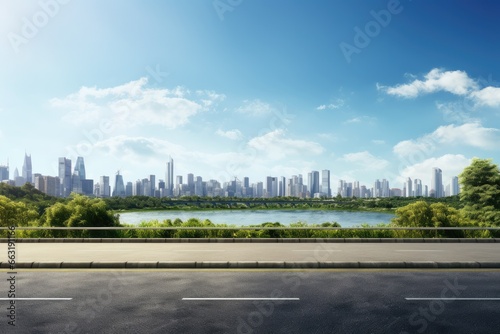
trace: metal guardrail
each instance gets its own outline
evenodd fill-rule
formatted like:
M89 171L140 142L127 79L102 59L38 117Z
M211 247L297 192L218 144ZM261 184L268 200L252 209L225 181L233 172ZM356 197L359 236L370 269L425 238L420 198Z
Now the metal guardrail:
M413 230L420 231L459 230L500 230L500 227L140 227L136 226L132 227L42 227L16 226L15 230L365 230ZM0 230L9 230L9 227L0 227Z

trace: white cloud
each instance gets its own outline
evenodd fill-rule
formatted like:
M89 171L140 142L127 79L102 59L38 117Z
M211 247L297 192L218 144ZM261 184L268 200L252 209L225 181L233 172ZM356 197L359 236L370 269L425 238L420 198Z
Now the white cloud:
M384 140L374 139L373 138L372 143L373 143L377 145L381 145L386 143L385 142Z
M492 87L490 86L471 93L470 96L478 105L493 107L500 107L500 87Z
M365 169L373 170L375 169L380 170L389 167L389 163L386 159L377 158L367 151L360 152L344 154L340 160L346 162L362 167Z
M472 112L475 106L468 103L469 99L463 99L458 102L436 103L436 107L441 111L443 115L443 119L447 122L458 124L467 123L471 123L480 122L477 118L472 117Z
M401 186L408 176L413 180L418 179L422 180L422 185L428 185L430 190L430 186L432 170L435 166L441 169L443 173L443 183L445 187L449 183L449 179L453 176L457 176L462 172L464 168L470 165L471 160L460 154L455 155L451 154L447 154L436 158L435 156L418 163L408 166L401 170L397 180L400 184L395 186L401 187Z
M224 137L232 140L236 140L241 139L243 135L242 134L238 129L229 130L225 131L219 129L219 130L216 131L216 134L222 137Z
M275 109L269 104L257 99L254 100L245 100L243 101L243 105L236 109L237 112L248 115L255 116L260 116L269 114L275 111Z
M219 94L214 91L206 90L199 90L195 92L197 93L197 95L201 97L201 101L205 108L206 107L211 107L225 100L227 96L223 94Z
M275 130L267 133L259 137L252 138L248 143L249 147L266 154L269 159L278 160L291 155L307 155L311 154L315 155L323 153L324 149L320 144L310 141L301 140L286 138L284 130L280 129Z
M344 106L345 105L345 101L342 99L337 99L336 101L327 105L325 104L321 105L316 108L318 110L327 110L325 109L333 110L338 109Z
M462 145L488 150L497 149L500 141L500 130L495 128L485 128L479 123L467 123L458 126L452 125L441 126L432 133L424 135L416 140L409 140L401 141L393 147L393 152L400 156L408 156L423 152L429 154L437 148L443 145Z
M466 72L457 70L458 71L444 71L441 69L435 68L425 75L423 80L419 80L417 79L407 84L403 84L390 87L391 86L383 86L377 83L377 89L385 92L390 95L394 95L406 98L414 98L422 94L431 93L442 91L448 92L457 95L466 95L473 91L477 90L478 86L477 82L469 77Z
M66 112L64 119L71 123L78 124L94 122L98 120L107 119L117 126L122 127L132 127L144 125L160 125L170 129L176 128L188 123L190 118L203 109L203 105L208 105L203 99L200 103L186 98L191 92L179 86L173 89L160 89L146 88L148 78L142 78L138 80L114 87L101 89L94 87L83 87L77 92L69 95L64 98L54 98L50 100L51 106Z
M357 123L366 122L370 123L377 119L376 118L368 116L360 116L349 119L343 122L344 124L348 124Z

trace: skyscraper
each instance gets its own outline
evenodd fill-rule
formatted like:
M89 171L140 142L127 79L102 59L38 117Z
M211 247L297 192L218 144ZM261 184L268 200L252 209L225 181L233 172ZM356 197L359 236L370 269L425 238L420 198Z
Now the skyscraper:
M381 197L390 197L391 193L390 188L389 181L385 179L383 179L381 185Z
M6 166L0 165L0 182L4 180L9 180L9 168L8 163Z
M266 193L268 198L276 197L278 194L278 181L277 177L273 177L269 176L266 179Z
M322 170L321 187L321 191L322 195L327 197L329 198L331 197L330 178L330 171L328 170Z
M22 175L25 180L25 182L32 184L33 184L32 171L32 166L31 155L28 156L25 152L24 165L23 163Z
M286 181L285 177L281 177L279 178L278 191L278 196L280 197L284 197L286 194Z
M118 170L117 173L115 176L115 180L114 187L112 195L114 197L124 197L126 196L126 192L124 184L123 177Z
M451 179L450 186L450 195L453 196L458 195L460 191L459 182L458 177L457 176L453 176Z
M414 179L414 187L413 192L415 197L422 196L423 196L422 185L421 180L419 179Z
M110 192L109 176L101 176L100 179L100 191L99 196L102 197L110 197L111 191Z
M308 174L308 185L311 199L312 198L313 198L315 194L320 192L319 185L319 172L317 171L313 171L309 173Z
M73 171L72 180L72 192L78 193L79 194L83 194L83 180L84 182L86 176L85 169L84 161L83 157L77 157L77 160Z
M75 165L74 172L75 173L79 176L80 180L85 180L86 178L86 173L85 169L84 158L82 157L77 157L77 160Z
M412 181L410 177L408 177L406 181L405 186L406 192L405 197L413 197L412 185Z
M166 181L167 196L171 196L173 195L174 185L174 164L173 160L169 155L169 161L167 162Z
M60 157L59 160L59 178L61 185L60 189L61 193L60 195L63 197L67 197L70 195L72 188L72 183L71 164L71 160L64 157Z
M442 173L442 170L436 167L435 166L432 170L431 185L430 193L430 197L440 198L443 197Z

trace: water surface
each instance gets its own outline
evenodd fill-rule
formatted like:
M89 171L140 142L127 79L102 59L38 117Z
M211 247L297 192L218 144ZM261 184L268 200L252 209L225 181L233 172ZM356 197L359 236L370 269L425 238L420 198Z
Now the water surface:
M311 224L318 224L326 222L337 222L343 227L350 227L363 224L375 225L381 223L389 223L394 216L392 213L368 212L341 211L325 210L211 210L203 211L167 210L160 211L145 211L120 213L120 222L123 223L136 225L143 221L157 220L162 221L168 219L174 220L178 218L185 221L191 218L197 218L201 220L209 219L213 224L233 224L238 226L259 224L267 222L277 222L288 225L290 223L303 222Z

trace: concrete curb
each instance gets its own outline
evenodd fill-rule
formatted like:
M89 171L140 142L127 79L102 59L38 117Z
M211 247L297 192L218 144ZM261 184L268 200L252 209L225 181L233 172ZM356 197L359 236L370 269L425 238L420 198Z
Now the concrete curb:
M500 238L74 238L20 238L16 239L9 239L13 240L17 243L500 243ZM10 240L6 238L0 238L0 243L6 243Z
M411 262L395 261L379 261L345 262L326 261L322 262L304 261L211 261L182 261L160 262L153 261L125 262L69 262L17 262L14 269L355 269L459 269L500 269L500 262L477 262L473 261L451 262L415 261ZM11 268L7 262L0 262L0 269Z

